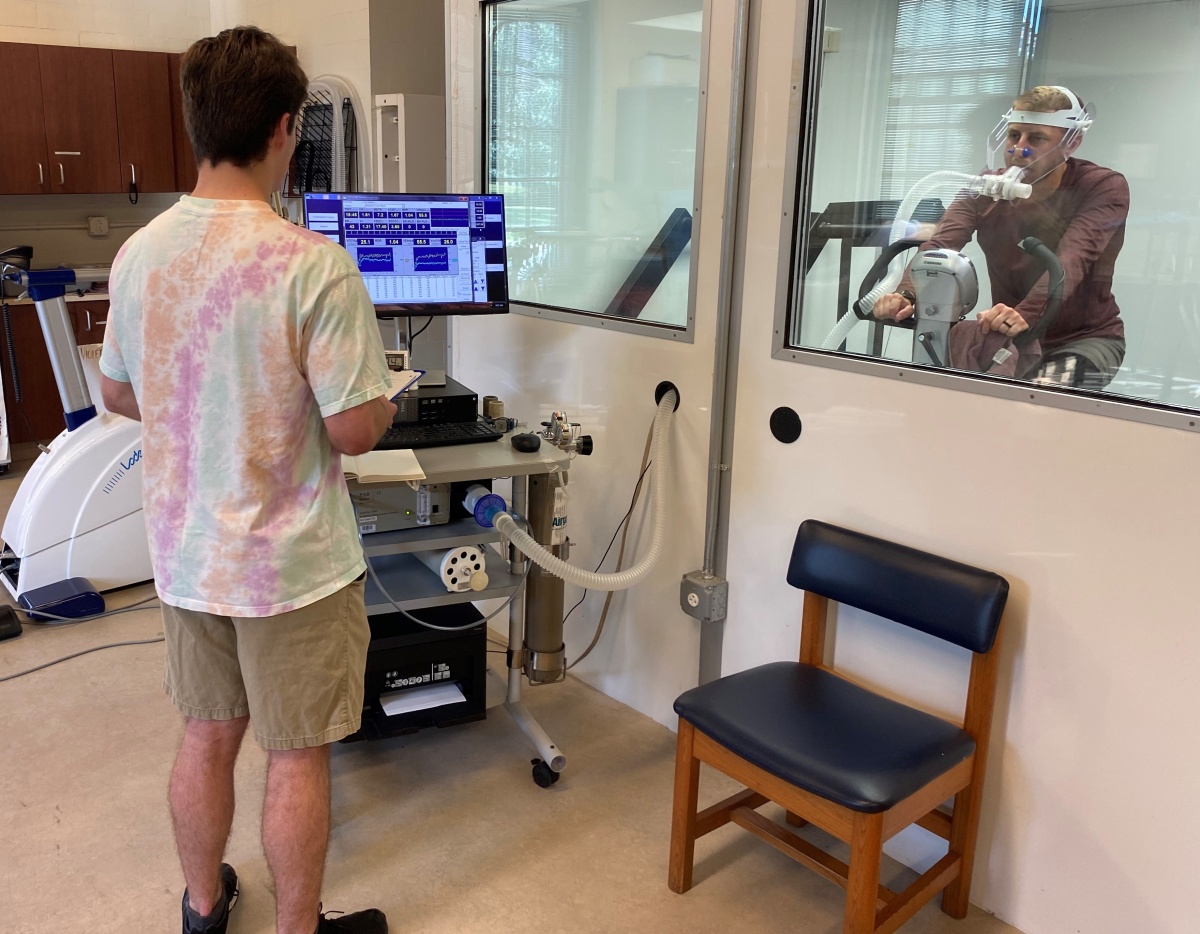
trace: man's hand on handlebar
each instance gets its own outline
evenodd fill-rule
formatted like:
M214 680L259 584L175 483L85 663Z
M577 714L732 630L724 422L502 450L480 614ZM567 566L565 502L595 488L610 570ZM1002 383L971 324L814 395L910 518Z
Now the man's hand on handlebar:
M880 319L889 319L897 321L902 321L912 316L914 312L913 304L904 296L896 292L882 295L876 302L872 311L874 317Z
M1012 307L1002 304L998 304L985 311L981 311L977 316L982 332L996 331L1008 337L1014 337L1029 329L1029 325L1021 315Z

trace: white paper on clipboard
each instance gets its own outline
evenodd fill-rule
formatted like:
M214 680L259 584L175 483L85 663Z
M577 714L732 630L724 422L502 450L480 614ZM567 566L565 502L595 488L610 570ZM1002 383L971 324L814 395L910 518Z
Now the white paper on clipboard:
M389 399L393 402L404 392L411 388L425 374L425 370L407 370L403 371L390 371Z

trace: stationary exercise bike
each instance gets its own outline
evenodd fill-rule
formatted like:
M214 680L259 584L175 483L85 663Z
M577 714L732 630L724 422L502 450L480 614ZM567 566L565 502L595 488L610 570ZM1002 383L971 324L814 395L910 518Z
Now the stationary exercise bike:
M920 246L920 241L900 240L886 246L865 277L860 287L858 300L852 306L854 317L881 325L915 330L912 363L943 368L950 366L950 332L974 307L978 299L978 280L974 265L967 256L954 250L934 249L921 252L909 266L915 297L913 317L900 322L875 318L865 299L884 278L892 261L903 252ZM1013 339L1012 344L1017 348L1022 348L1043 337L1060 312L1065 274L1056 255L1039 238L1027 237L1017 245L1042 265L1049 273L1047 301L1044 311L1034 326Z
M0 282L17 282L35 303L65 414L66 429L45 447L22 481L2 528L3 550L0 554L0 582L27 609L58 606L69 611L71 594L80 591L82 578L89 592L98 593L150 580L153 576L142 509L141 424L123 416L96 412L88 389L65 302L66 289L109 279L108 267L28 271L6 262L0 264ZM94 612L95 601L83 603Z

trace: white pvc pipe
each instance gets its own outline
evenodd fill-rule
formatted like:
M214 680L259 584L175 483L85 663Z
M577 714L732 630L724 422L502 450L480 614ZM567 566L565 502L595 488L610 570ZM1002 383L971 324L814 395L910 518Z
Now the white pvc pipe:
M631 568L615 573L598 573L577 567L555 556L519 527L510 514L502 513L495 518L494 525L501 534L538 566L570 583L587 590L615 591L630 588L646 577L658 561L665 543L667 516L666 506L669 469L669 434L676 398L675 391L667 391L660 401L653 428L652 452L653 468L652 497L653 501L653 529L650 547L641 560Z

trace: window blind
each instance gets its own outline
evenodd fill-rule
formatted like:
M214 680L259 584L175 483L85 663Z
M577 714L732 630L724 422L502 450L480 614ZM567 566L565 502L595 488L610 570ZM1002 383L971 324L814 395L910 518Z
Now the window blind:
M1041 0L900 0L892 63L884 143L883 197L900 198L924 175L942 169L976 173L984 166L986 136L1004 111L994 112L999 101L1006 103L1021 92L1027 63L1031 60L1041 17Z

